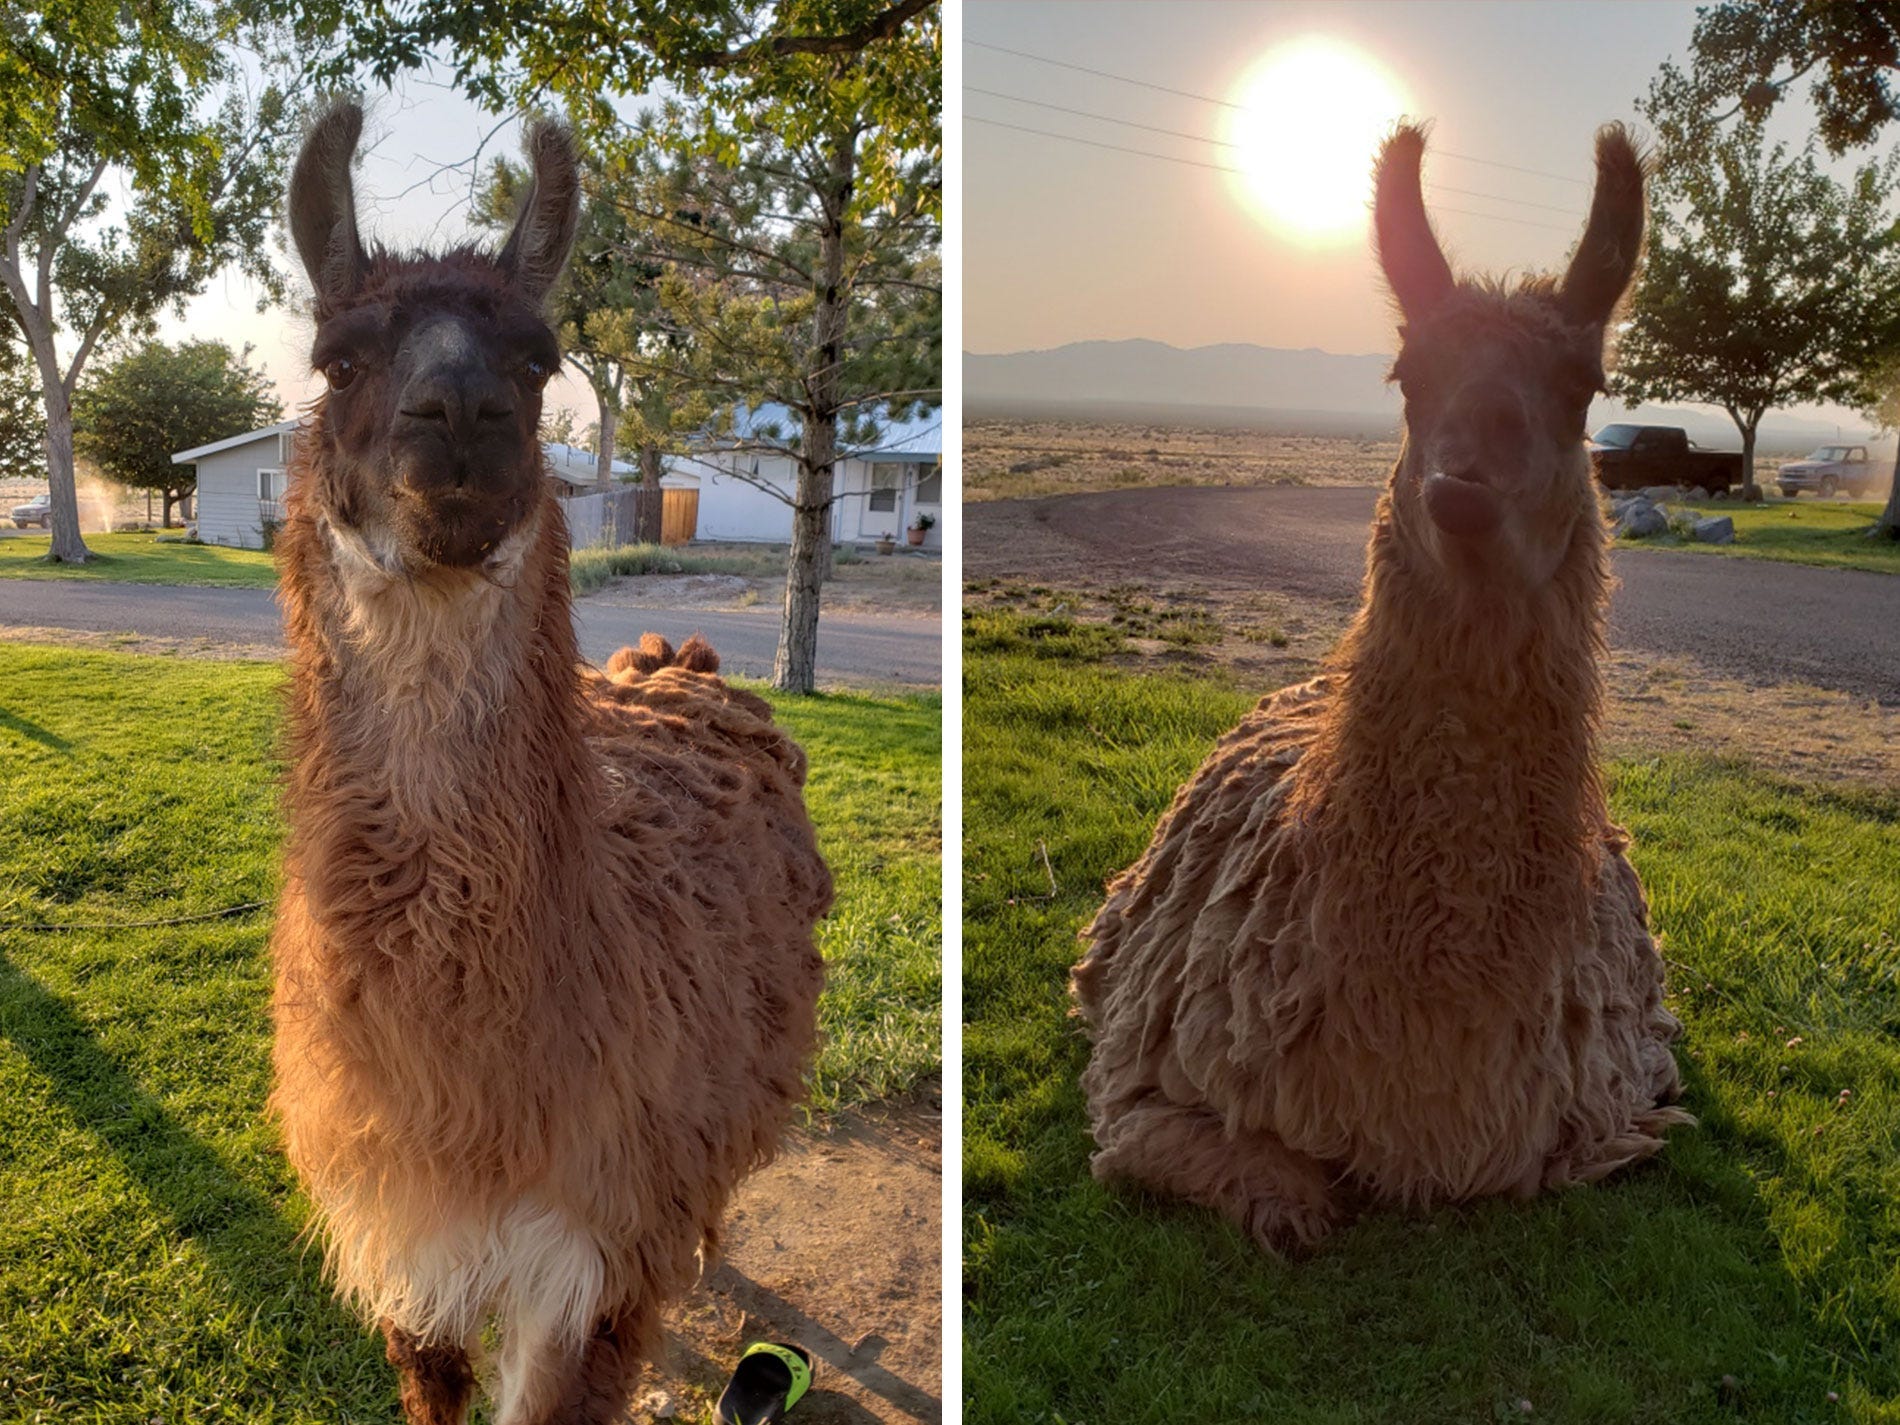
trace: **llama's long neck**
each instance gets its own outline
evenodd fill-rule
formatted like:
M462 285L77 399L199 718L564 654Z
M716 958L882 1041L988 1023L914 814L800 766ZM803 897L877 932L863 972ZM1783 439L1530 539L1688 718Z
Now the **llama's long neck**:
M1355 940L1377 942L1388 927L1402 927L1374 952L1407 955L1426 943L1415 928L1436 923L1453 940L1522 944L1528 926L1572 926L1589 913L1607 812L1594 752L1602 699L1603 608L1607 575L1600 531L1590 516L1581 520L1554 578L1536 594L1487 595L1414 565L1404 552L1388 499L1382 503L1369 554L1366 602L1329 664L1339 687L1323 728L1301 765L1295 808L1320 839L1328 875L1364 883L1334 890L1358 907Z
M351 565L351 556L315 512L294 513L285 531L283 595L292 650L290 811L292 872L304 882L313 913L404 959L466 956L472 943L515 940L546 915L551 900L573 910L585 876L594 779L584 775L586 756L560 517L548 508L513 578L439 577L380 580Z

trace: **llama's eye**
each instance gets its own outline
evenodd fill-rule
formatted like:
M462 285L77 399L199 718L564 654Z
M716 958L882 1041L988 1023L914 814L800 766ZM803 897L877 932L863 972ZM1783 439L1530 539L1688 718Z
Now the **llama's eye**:
M552 370L546 363L531 358L526 364L525 373L530 383L537 389L545 385L552 375Z
M332 390L341 390L348 386L355 377L358 369L355 363L346 358L338 358L327 364L323 371Z

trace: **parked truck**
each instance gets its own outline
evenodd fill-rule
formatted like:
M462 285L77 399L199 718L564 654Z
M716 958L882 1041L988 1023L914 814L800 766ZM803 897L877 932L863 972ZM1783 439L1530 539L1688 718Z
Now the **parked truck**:
M1712 494L1725 492L1742 481L1742 456L1738 453L1707 450L1690 441L1682 428L1617 423L1604 427L1587 443L1597 480L1608 489L1638 489L1651 486L1671 485L1699 489Z
M1783 465L1776 476L1781 495L1792 498L1804 491L1812 491L1826 499L1841 491L1860 499L1869 496L1886 483L1887 466L1870 458L1866 446L1837 444L1820 447L1802 460Z

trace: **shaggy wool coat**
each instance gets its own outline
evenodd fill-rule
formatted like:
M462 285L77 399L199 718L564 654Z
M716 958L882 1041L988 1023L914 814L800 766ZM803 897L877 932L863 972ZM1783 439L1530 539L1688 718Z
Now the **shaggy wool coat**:
M1584 519L1550 589L1519 607L1431 586L1400 558L1386 498L1371 540L1367 604L1321 679L1265 698L1179 792L1142 858L1112 882L1073 982L1095 1044L1084 1078L1098 1177L1127 1178L1222 1210L1274 1245L1311 1244L1333 1227L1353 1195L1418 1205L1588 1181L1655 1152L1676 1110L1677 1069L1668 1046L1680 1028L1662 1004L1663 972L1623 833L1609 821L1594 752L1606 572L1599 519Z
M823 968L812 934L833 893L801 796L807 762L760 699L723 683L712 651L696 639L677 653L657 639L616 656L605 675L579 664L568 606L565 529L549 492L518 578L447 593L422 579L353 588L314 505L310 471L292 489L281 549L292 662L286 880L274 936L277 1109L290 1159L313 1200L337 1282L367 1313L426 1340L468 1343L492 1311L551 1339L577 1341L627 1302L650 1338L660 1303L691 1285L734 1185L769 1155L805 1089Z

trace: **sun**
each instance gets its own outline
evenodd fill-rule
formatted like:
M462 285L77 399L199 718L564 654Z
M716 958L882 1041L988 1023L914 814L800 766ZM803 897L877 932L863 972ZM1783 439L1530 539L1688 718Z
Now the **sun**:
M1395 81L1373 60L1347 43L1313 35L1275 47L1245 74L1234 95L1227 135L1238 186L1249 208L1276 230L1305 245L1324 246L1355 238L1364 231L1374 155L1382 138L1405 112L1405 101Z

